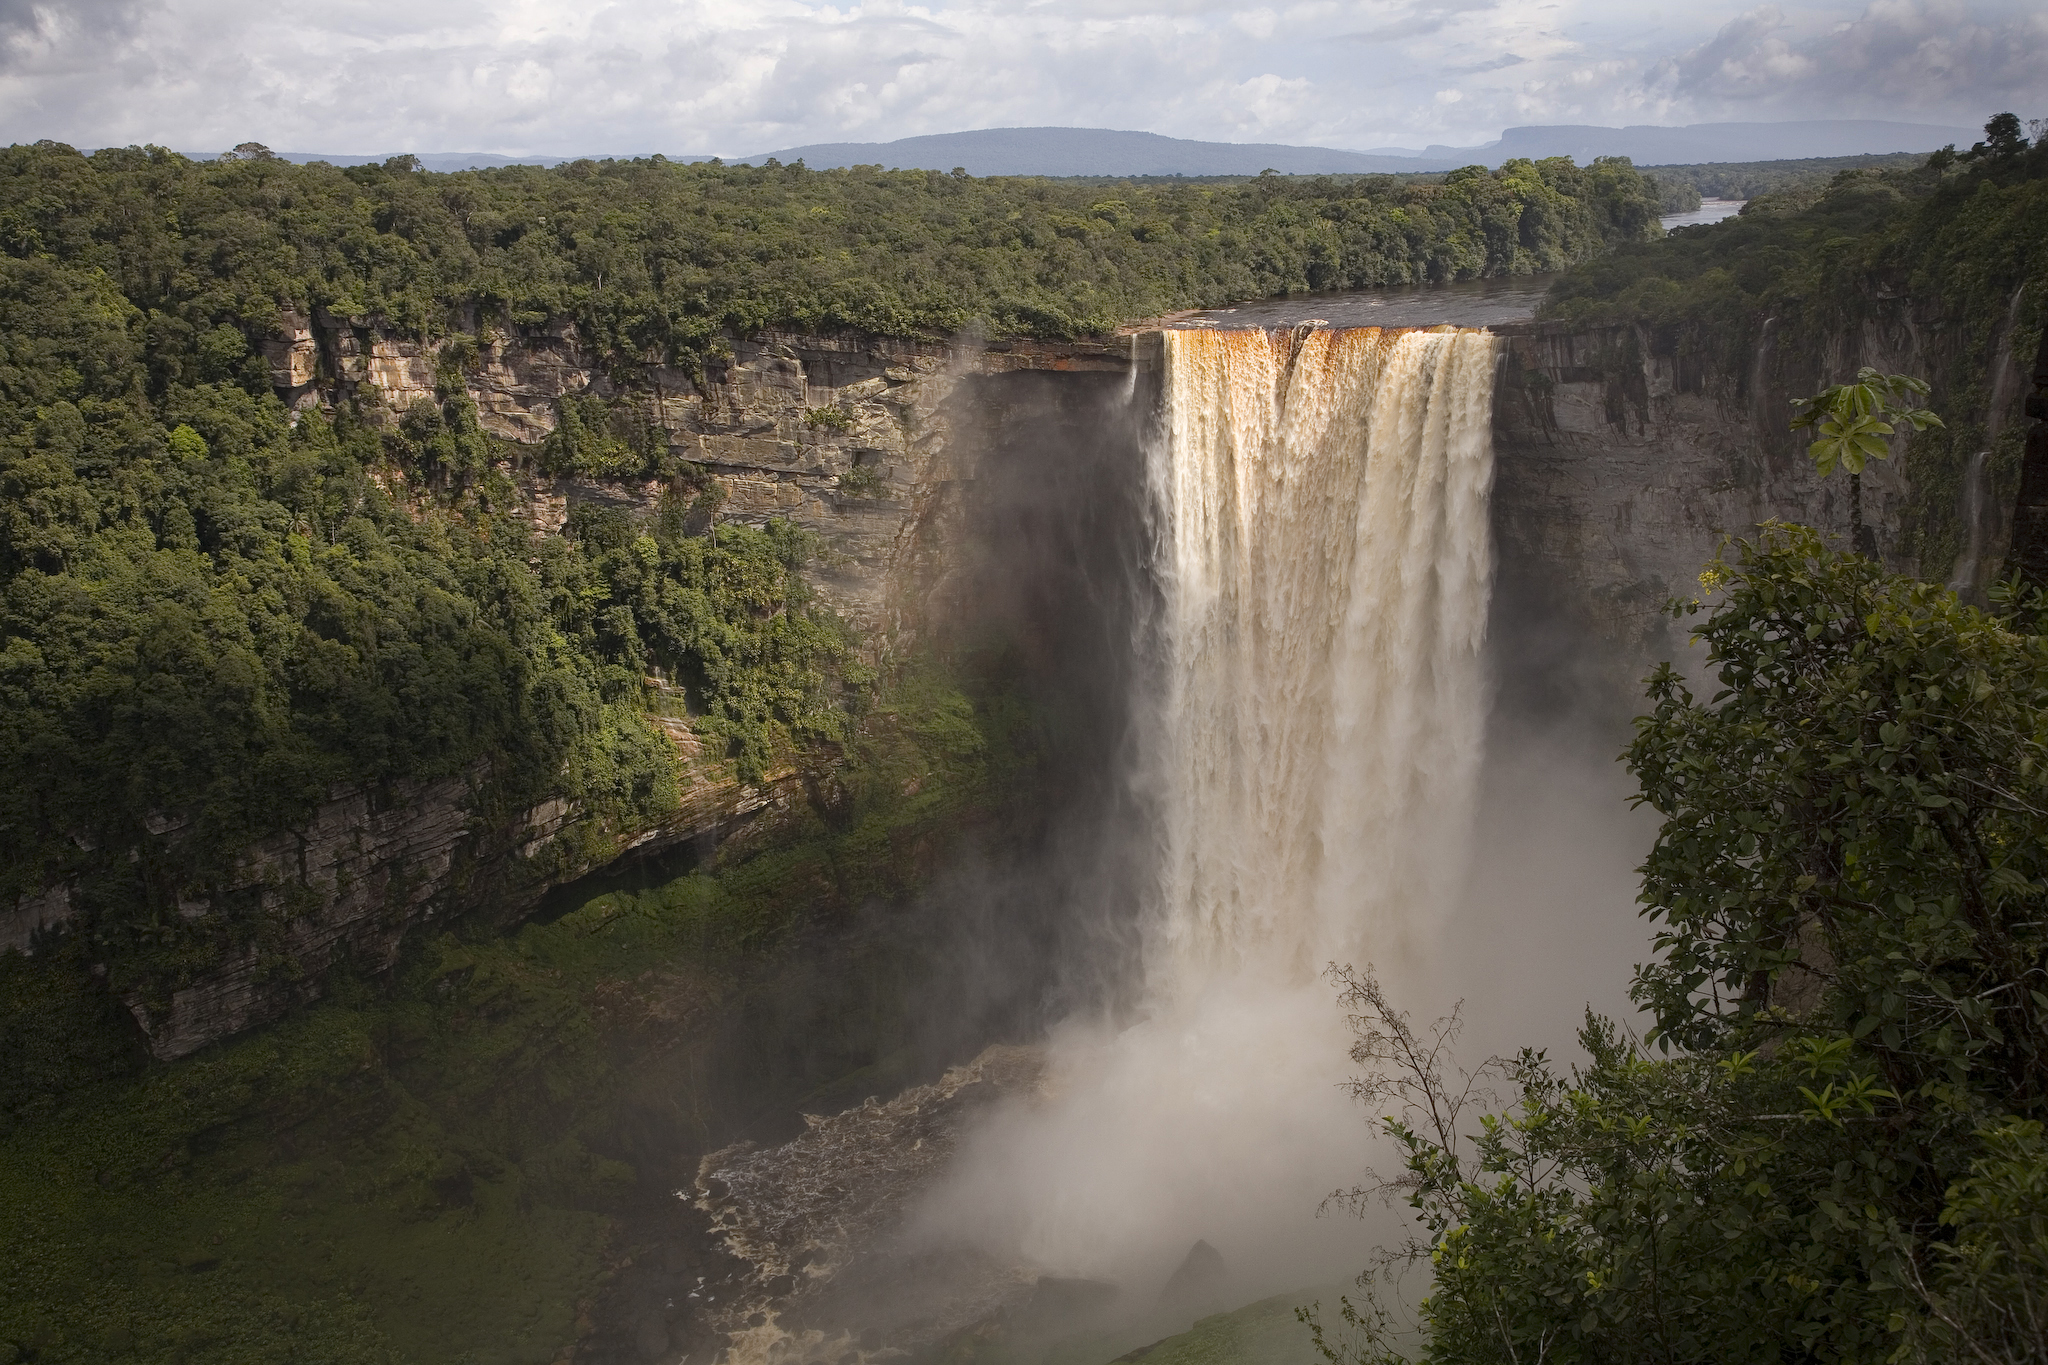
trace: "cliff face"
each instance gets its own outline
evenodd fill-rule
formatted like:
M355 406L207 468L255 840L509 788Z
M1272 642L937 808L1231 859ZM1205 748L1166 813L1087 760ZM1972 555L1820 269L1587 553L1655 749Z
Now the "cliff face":
M701 379L674 367L648 363L627 374L601 366L568 322L511 331L474 324L457 338L476 347L462 374L484 429L506 440L535 445L554 431L561 397L587 394L627 401L668 434L673 453L710 470L727 495L718 519L756 524L784 517L819 534L827 549L810 573L823 598L867 639L901 645L920 626L916 590L903 571L932 550L919 539L973 473L974 454L953 437L975 400L954 401L963 381L1024 371L1124 371L1126 343L944 345L903 339L766 332L734 343L730 357L708 361ZM294 408L305 408L351 396L370 397L395 416L434 394L444 343L423 343L319 313L312 320L294 317L265 350L275 386ZM538 529L558 532L571 505L585 500L650 512L665 491L660 483L567 479L526 481L522 489ZM817 426L810 415L829 408L844 414L844 425Z
M785 517L819 534L825 550L807 572L822 599L852 623L865 653L879 659L953 623L966 563L954 541L976 519L970 496L987 442L988 381L1035 371L1125 371L1124 345L951 347L902 340L767 334L742 341L698 379L655 364L630 375L604 370L567 325L511 331L475 328L451 340L465 349L464 384L490 434L532 445L555 429L558 399L587 393L633 404L667 433L673 454L707 468L725 495L717 520L755 524ZM358 970L379 971L395 963L403 937L422 923L481 909L506 922L528 913L548 890L633 851L646 853L689 842L707 850L745 829L762 836L806 797L801 776L785 769L749 786L707 755L685 719L653 717L674 744L681 804L655 827L605 829L564 799L509 813L485 809L486 767L438 782L336 790L303 827L275 834L244 851L238 879L221 896L260 899L269 930L167 997L128 1000L157 1057L172 1059L267 1019L320 991L323 974L343 956ZM264 350L278 391L298 411L354 396L395 422L416 400L433 398L443 348L322 314L292 319ZM579 501L652 512L667 491L664 482L527 478L519 484L525 512L541 534L558 533ZM69 917L70 889L62 884L0 911L0 946L26 949ZM1057 419L1063 389L1039 387L1015 420ZM152 836L175 841L186 821L170 814ZM213 913L211 902L195 901L180 908L192 920ZM821 427L811 414L829 407L845 416Z
M1639 680L1655 661L1685 657L1684 627L1659 610L1670 598L1698 596L1698 575L1728 537L1745 536L1770 519L1807 523L1851 544L1848 477L1821 479L1805 453L1806 437L1788 430L1791 397L1811 393L1861 366L1934 377L1952 373L1964 348L1980 344L1993 361L1979 389L1948 394L1952 443L1924 460L1918 448L1865 468L1862 505L1881 557L1898 572L1940 574L1961 591L1980 594L2005 560L2017 463L2016 435L2025 347L2011 309L1993 337L1968 337L1936 315L1897 299L1818 349L1785 347L1769 322L1741 367L1699 360L1643 328L1507 325L1495 401L1497 582L1493 634L1507 693L1539 709L1626 705L1640 695Z
M490 433L531 445L553 431L559 398L590 393L633 404L668 433L672 451L710 471L726 494L720 521L788 518L816 532L826 549L808 574L874 657L1002 616L1021 667L1037 670L1058 700L1129 690L1147 569L1132 558L1139 386L1158 366L1157 333L1098 344L956 347L889 339L766 334L742 341L698 378L655 364L628 375L605 371L568 326L470 333L464 383ZM1745 366L1706 366L1638 329L1506 326L1496 404L1494 649L1509 704L1563 712L1628 707L1653 661L1683 656L1682 631L1659 610L1668 597L1688 595L1722 541L1772 518L1803 521L1848 538L1847 480L1819 480L1786 424L1788 399L1864 362L1892 372L1934 373L1963 341L1903 305L1818 354L1785 354L1768 326ZM158 1056L178 1057L319 992L321 974L340 956L369 971L388 966L415 925L482 908L507 921L528 913L548 889L630 852L767 835L806 799L802 776L785 770L749 787L704 754L685 720L656 718L675 744L681 806L650 829L602 830L561 799L513 813L483 808L484 771L415 787L336 791L308 824L251 847L235 895L260 897L275 931L168 998L130 1001ZM1980 586L2004 559L2010 482L1992 454L2024 391L2009 318L1987 386L1978 479L1916 488L1909 460L1873 464L1864 479L1864 513L1893 567L1918 572L1930 504L1968 532L1967 586ZM294 321L266 352L278 390L301 409L355 395L393 418L435 391L439 349L325 316ZM667 490L662 482L526 478L519 491L536 530L555 534L579 501L652 512ZM0 912L0 945L28 946L69 911L61 885ZM1083 748L1108 753L1118 742L1116 708L1104 705ZM1114 608L1076 612L1113 583Z

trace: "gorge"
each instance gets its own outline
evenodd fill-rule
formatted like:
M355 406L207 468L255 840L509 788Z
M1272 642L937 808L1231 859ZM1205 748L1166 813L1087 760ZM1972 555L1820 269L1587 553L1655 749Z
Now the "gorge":
M1334 1277L1361 1252L1355 1227L1312 1217L1320 1200L1354 1173L1341 1090L1346 1044L1321 978L1329 962L1373 961L1410 985L1428 974L1466 866L1486 695L1481 656L1491 564L1487 517L1494 340L1482 332L1300 329L1290 332L1185 330L1152 336L1162 370L1146 469L1157 607L1139 634L1158 667L1136 681L1131 824L1096 836L1154 859L1096 941L1133 940L1131 976L1098 1011L1054 1021L1050 1042L1035 1058L991 1054L936 1090L819 1123L785 1150L731 1149L706 1156L695 1188L736 1256L753 1263L752 1288L722 1313L739 1359L830 1359L875 1340L913 1353L1021 1313L1041 1335L1103 1319L1142 1324L1190 1244L1213 1237L1236 1272L1217 1267L1188 1306L1165 1300L1164 1316ZM1047 1279L1096 1287L1063 1310L1041 1301ZM997 1092L962 1118L960 1087Z
M761 315L651 341L657 285L602 268L571 304L465 293L441 314L382 275L337 294L344 271L219 324L176 320L147 270L5 260L9 336L106 325L117 367L23 399L60 366L0 367L19 416L7 457L15 789L1 968L9 1273L37 1288L0 1320L22 1358L262 1359L284 1341L323 1361L841 1359L904 1349L964 1363L1083 1330L1074 1365L1126 1355L1213 1308L1349 1277L1398 1223L1311 1216L1378 1153L1341 1089L1348 1040L1325 965L1375 965L1401 1005L1427 1017L1464 996L1472 1056L1533 1043L1577 1055L1565 1028L1583 1003L1619 1018L1648 933L1630 907L1649 830L1611 761L1653 662L1700 658L1663 603L1708 595L1698 575L1727 539L1782 517L1846 539L1849 507L1784 431L1787 401L1863 364L1929 375L1948 429L1865 471L1862 502L1886 565L1983 595L2007 562L2036 310L2017 276L1970 293L1887 276L1830 299L1689 316L1656 291L1586 297L1590 270L1637 270L1626 214L1595 213L1616 254L1559 279L1544 317L1469 330L1331 328L1431 297L1303 295L1330 264L1310 232L1289 297L1085 335L1011 297L996 334ZM1523 196L1492 228L1429 227L1454 254L1486 239L1489 307L1553 251L1558 166L1416 191L1249 186L1240 196L1280 242L1298 201L1364 232L1372 215ZM1205 190L1072 203L1021 189L918 177L891 188L933 212L1053 213L1037 249L1153 251ZM366 167L346 184L404 201L376 230L396 241L448 204L485 258L527 240L482 203L526 181L428 182ZM253 193L307 193L337 176L254 166L217 172ZM745 192L867 193L876 186L777 168ZM630 174L725 192L749 173L651 167ZM1759 212L1665 245L1770 236L1770 205ZM625 168L568 168L534 186L577 195ZM218 773L180 756L219 714ZM1225 299L1144 279L1155 307ZM1696 288L1755 278L1766 244ZM122 312L109 278L158 311Z
M562 395L587 391L644 411L670 447L717 480L720 521L747 525L782 517L821 536L826 553L804 572L876 659L997 632L1025 642L1050 694L1098 691L1053 676L1079 666L1054 635L1095 633L1107 651L1131 624L1124 580L1137 573L1141 418L1100 416L1119 388L1156 395L1164 332L1093 343L999 343L954 351L930 344L770 333L741 345L700 395L686 376L653 369L621 389L568 328L499 334L482 342L462 381L486 432L528 442L552 428ZM1492 510L1503 584L1491 624L1511 698L1623 711L1647 662L1672 648L1657 608L1683 591L1724 538L1772 517L1842 527L1847 505L1795 455L1769 414L1825 369L1855 360L1917 372L1938 359L1924 350L1941 329L1907 319L1839 338L1839 359L1773 353L1768 327L1742 371L1720 373L1658 350L1641 329L1501 323L1501 390L1490 420L1502 460ZM682 801L656 825L597 832L574 804L556 799L506 817L480 818L477 777L385 792L336 791L311 824L247 850L237 895L262 886L272 903L294 884L317 892L323 909L293 922L294 977L258 985L266 955L252 953L136 1011L160 1057L176 1057L270 1016L311 988L338 945L367 964L389 963L409 924L489 901L514 920L554 886L620 856L769 836L780 813L804 804L802 775L787 767L745 784L694 757L689 727L664 723L679 752ZM329 321L290 329L269 349L272 378L299 403L345 399L355 385L397 414L433 400L442 350ZM537 531L558 535L575 505L653 517L670 495L670 480L527 475L517 497ZM1888 559L1912 569L1904 469L1877 466L1868 495ZM5 942L21 947L63 922L70 891L61 880L4 911ZM2002 559L2011 472L1979 505L1977 573L1988 576ZM2024 358L2009 342L1993 343L1992 435L2020 403ZM1086 622L1052 623L1075 598L1118 604ZM393 917L385 887L402 866L409 909ZM1962 511L1920 501L1917 513L1961 525ZM181 827L169 820L149 836L174 843ZM843 487L853 470L868 482L855 494Z

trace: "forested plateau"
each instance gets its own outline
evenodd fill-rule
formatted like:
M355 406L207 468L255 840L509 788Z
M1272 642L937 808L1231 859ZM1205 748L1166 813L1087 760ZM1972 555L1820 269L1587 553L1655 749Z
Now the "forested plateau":
M7 1282L0 1351L32 1359L275 1359L336 1359L550 1359L599 1285L622 1199L725 1118L645 1115L648 1028L747 995L749 972L813 918L912 895L947 843L1032 804L1048 725L1017 697L1001 640L938 650L850 620L819 593L844 556L766 505L674 428L675 403L708 412L747 375L787 370L774 335L899 339L873 375L811 412L793 390L768 421L823 505L848 513L909 504L851 445L902 423L949 339L1082 338L1135 318L1273 293L1552 270L1657 231L1653 192L1626 163L1524 162L1435 179L1107 186L891 172L627 162L430 175L405 160L358 168L37 144L0 152L0 885L13 945L0 954ZM776 830L657 877L587 885L509 939L549 885L601 866L706 793L729 810L773 799ZM510 347L575 357L560 390L509 425L476 406L477 375ZM842 1018L814 1030L813 1088L868 1066ZM184 1028L195 992L233 963L240 1007ZM182 1063L169 1057L325 994L330 1003ZM879 984L858 1014L886 1053L897 988ZM559 477L622 493L560 508ZM364 934L306 936L342 905ZM752 411L727 413L730 443L762 435ZM406 856L364 867L366 830ZM716 1029L685 1030L683 1065Z
M772 1103L842 1106L912 1077L901 945L760 993L760 965L872 903L907 904L963 832L1001 830L1038 802L1060 721L1015 687L1017 641L906 639L831 606L835 549L745 492L670 416L779 363L776 335L906 339L888 364L951 340L1072 342L1175 311L1276 294L1562 270L1545 325L1602 334L1624 419L1647 351L1675 358L1679 384L1742 383L1764 336L1828 364L1842 338L1943 318L1934 403L1951 421L1902 452L1915 497L1887 554L1931 575L1959 553L1961 469L1981 440L1999 500L2019 492L2024 431L1992 422L1991 359L2038 336L2048 228L2043 149L2018 145L1758 194L1740 220L1657 239L1661 189L1625 163L1516 162L1437 177L1126 185L640 161L428 175L404 160L357 168L40 145L0 153L0 886L32 952L0 951L0 1361L549 1361L568 1347L633 1359L613 1300L650 1264L677 1272L695 1230L632 1223L672 1188L674 1153L760 1116L679 1109L725 1019L814 1046ZM1728 691L1702 700L1662 673L1629 760L1664 825L1644 888L1661 940L1637 987L1659 1030L1650 1047L1590 1019L1578 1072L1526 1055L1498 1073L1510 1101L1482 1132L1403 1127L1423 1259L1437 1274L1418 1338L1388 1336L1372 1302L1322 1315L1337 1355L1455 1360L2038 1359L2042 1233L2041 601L2017 584L1986 609L1781 531L1712 569L1700 632ZM306 823L345 793L378 820L431 792L448 793L489 835L426 904L403 876L379 883L365 913L408 928L391 960L300 961L290 929L322 909L289 870ZM852 445L923 372L874 362L873 393L776 418L828 509L875 507L900 495ZM795 792L773 836L542 891L612 861L714 778L720 791ZM230 958L292 1002L279 1021L167 1063L137 1028ZM478 410L477 375L512 342L575 346L577 382L516 428ZM407 355L405 400L308 330ZM541 496L566 479L633 492L538 516ZM251 882L249 849L286 849Z

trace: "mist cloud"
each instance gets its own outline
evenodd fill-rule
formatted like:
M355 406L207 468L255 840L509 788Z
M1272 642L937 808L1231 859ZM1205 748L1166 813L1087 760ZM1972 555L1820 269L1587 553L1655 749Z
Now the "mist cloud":
M253 139L290 151L747 154L821 140L877 140L976 127L1059 124L1143 129L1184 137L1361 147L1485 142L1511 124L1665 122L1808 117L1905 117L1972 127L1999 109L2048 114L2048 76L2029 58L2048 47L2048 18L2010 0L1883 0L1871 5L1724 6L1652 13L1622 0L1317 0L1257 5L1235 0L1054 0L1032 5L999 0L839 0L520 0L423 6L356 0L293 10L240 0L0 0L0 113L13 139L55 138L85 147L145 141L203 153Z

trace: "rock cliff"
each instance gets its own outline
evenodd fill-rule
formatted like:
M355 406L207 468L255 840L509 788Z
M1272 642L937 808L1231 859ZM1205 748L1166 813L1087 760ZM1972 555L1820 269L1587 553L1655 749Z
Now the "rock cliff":
M602 365L566 323L522 329L471 324L438 343L399 337L368 321L294 314L264 349L276 390L298 411L353 398L394 422L420 399L433 399L453 357L486 432L530 446L553 432L563 397L593 395L632 405L667 436L672 453L708 471L724 496L717 520L755 524L784 517L817 533L825 550L806 571L823 600L852 624L865 653L879 660L955 623L968 565L953 541L976 517L967 502L989 434L987 381L1039 371L1126 372L1127 344L948 346L904 340L767 333L740 341L699 376L654 363L626 371ZM532 910L548 889L631 852L648 853L688 842L708 850L746 827L764 832L807 798L800 774L784 769L751 786L704 753L686 718L657 715L654 722L673 741L682 801L652 828L608 829L560 798L510 814L485 809L485 768L438 782L336 790L306 824L250 846L223 897L260 898L269 931L168 996L128 1000L156 1056L174 1059L319 994L324 973L341 958L371 973L392 965L405 934L422 923L480 909L509 922ZM594 501L637 513L654 511L669 487L663 482L521 476L508 461L525 513L541 534L559 533L575 503ZM68 918L71 889L59 884L0 913L0 947L27 948ZM1039 388L1014 419L1056 421L1062 389ZM186 820L172 814L151 835L175 841ZM212 913L208 900L181 906L188 919Z
M998 603L1026 667L1041 670L1061 696L1127 687L1146 568L1131 560L1138 422L1104 416L1147 406L1138 384L1158 366L1157 333L1096 343L953 346L897 339L766 333L740 341L698 375L658 364L606 369L566 323L520 329L471 323L441 344L406 339L362 320L293 316L265 350L277 390L299 410L356 397L393 420L437 389L452 353L487 432L530 446L554 431L562 398L592 394L631 405L667 435L672 453L707 470L725 493L719 519L757 523L783 516L817 533L826 550L806 572L877 660L935 634L969 630ZM1833 354L1782 353L1768 324L1744 366L1706 364L1643 329L1505 326L1496 412L1494 647L1511 704L1562 711L1626 707L1650 662L1683 654L1662 603L1687 593L1724 539L1779 517L1847 535L1846 484L1818 479L1786 425L1788 398L1855 364L1929 374L1961 341L1903 305L1833 342ZM506 813L483 808L484 772L405 788L337 790L309 823L249 848L235 895L260 896L277 931L168 998L130 1001L158 1056L178 1057L314 995L337 957L372 971L389 965L414 925L483 907L509 921L529 911L550 888L628 853L692 843L707 849L745 828L764 835L806 799L802 776L785 770L751 787L705 756L685 719L656 717L674 743L683 802L654 828L603 830L564 800ZM1950 570L1923 562L1930 514L1964 528L1946 549L1978 588L2004 559L2013 478L1991 455L2027 387L2014 362L2017 308L1991 342L1980 478L1918 487L1908 460L1872 465L1863 498L1883 555L1902 571ZM536 530L556 534L578 502L651 513L668 490L663 481L541 477L507 467ZM65 886L0 912L0 946L29 947L68 913ZM1121 578L1124 604L1080 618L1070 607ZM1113 717L1089 745L1114 745ZM155 836L178 838L175 816Z
M1958 590L1979 595L2005 561L2018 463L2017 427L2027 351L2016 300L1992 335L1978 338L1936 311L1889 299L1864 323L1831 336L1821 348L1782 346L1774 323L1763 324L1743 365L1714 363L1645 328L1518 324L1497 328L1505 340L1495 398L1497 579L1493 635L1508 695L1541 710L1632 705L1641 677L1655 661L1685 657L1683 627L1660 613L1666 600L1699 595L1698 574L1726 540L1774 519L1809 524L1851 543L1847 478L1820 479L1789 424L1791 397L1811 393L1861 366L1932 377L1951 414L1948 443L1869 465L1863 476L1864 513L1882 558L1896 571L1952 577ZM1977 346L1991 361L1974 388L1957 384L1958 358Z

